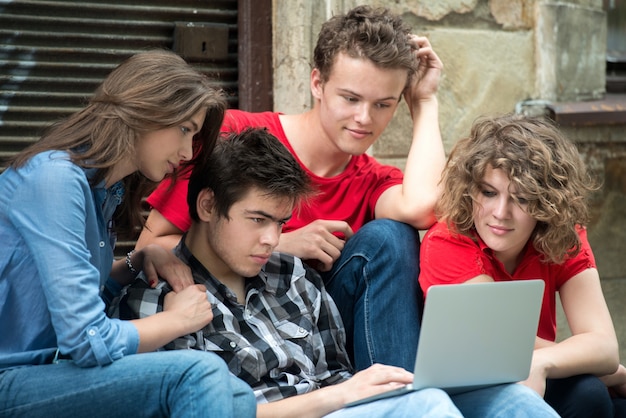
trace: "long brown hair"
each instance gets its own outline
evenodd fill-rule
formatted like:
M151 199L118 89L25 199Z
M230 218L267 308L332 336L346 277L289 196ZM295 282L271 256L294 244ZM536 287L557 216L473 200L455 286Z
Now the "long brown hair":
M127 59L111 72L97 89L85 108L50 126L39 141L24 150L11 161L11 167L18 168L38 153L49 150L62 150L68 152L73 163L85 168L96 168L96 174L89 180L92 186L103 181L115 165L134 153L136 141L145 133L176 126L189 119L201 109L206 107L206 116L201 130L194 138L194 157L182 167L192 164L199 160L204 161L213 150L226 109L226 102L222 93L214 88L211 80L191 67L179 56L172 52L164 50L153 50L136 54ZM142 224L141 200L156 184L137 172L123 179L126 191L124 203L118 210L117 218L131 230Z

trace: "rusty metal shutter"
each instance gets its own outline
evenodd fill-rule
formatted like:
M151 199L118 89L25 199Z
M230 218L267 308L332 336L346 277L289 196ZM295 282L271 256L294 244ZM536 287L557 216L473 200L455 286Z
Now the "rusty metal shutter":
M216 79L218 86L227 91L231 107L237 107L237 0L160 0L116 1L84 0L78 1L0 0L0 172L5 169L6 159L36 140L44 127L54 120L60 119L82 107L86 100L105 76L123 59L139 51L155 47L173 49L175 27L185 23L208 23L226 27L227 57L217 60L187 58L195 67ZM122 253L132 246L131 242L120 242L121 246L115 253Z

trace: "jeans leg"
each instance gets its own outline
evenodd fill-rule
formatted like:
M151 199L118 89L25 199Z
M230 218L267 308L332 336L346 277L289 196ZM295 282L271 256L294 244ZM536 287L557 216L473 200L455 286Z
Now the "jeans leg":
M626 398L613 398L612 401L613 406L614 410L614 417L617 418L626 418Z
M430 388L408 393L404 395L380 400L352 407L339 410L325 416L325 418L386 418L390 417L397 418L412 417L430 418L461 418L463 417L457 408L452 402L448 395L443 390Z
M252 391L243 381L233 381L225 363L214 353L181 350L175 351L129 355L104 367L81 368L70 362L55 364L18 367L0 372L0 417L69 417L73 418L92 417L254 417L256 413L256 403Z
M525 418L560 417L557 413L534 391L526 386L519 384L507 384L505 385L499 385L454 395L450 396L452 400L466 418L509 418L513 417L520 418Z
M329 272L322 274L329 293L339 308L346 330L348 349L355 368L360 371L375 363L394 365L413 371L420 327L422 294L417 281L419 270L419 237L415 229L406 224L384 219L370 221L348 240L340 257Z
M563 418L591 417L598 418L612 418L614 414L613 404L608 390L605 385L596 377L592 375L586 374L560 379L547 379L545 399Z

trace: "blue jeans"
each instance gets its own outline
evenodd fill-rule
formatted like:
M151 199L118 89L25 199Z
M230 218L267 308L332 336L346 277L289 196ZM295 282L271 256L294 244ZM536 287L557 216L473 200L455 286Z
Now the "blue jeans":
M477 418L558 418L558 414L535 392L525 386L518 384L496 386L450 396L440 389L425 389L403 395L339 410L326 416L328 418L392 417L396 418L407 417L454 417Z
M340 257L329 272L321 273L328 291L337 305L344 323L347 337L347 348L356 370L362 370L375 363L399 366L413 372L420 328L422 293L418 284L419 264L419 237L416 230L407 224L380 218L369 222L347 241Z
M157 352L126 356L104 367L80 368L70 361L54 364L18 367L0 371L0 417L69 417L73 418L92 417L252 417L256 416L256 403L252 390L247 384L231 375L225 363L214 353L180 350L173 352Z
M408 393L402 396L392 397L363 404L353 407L341 409L325 416L325 418L373 418L377 417L384 418L392 417L395 418L412 417L433 418L462 418L461 413L451 401L447 394L443 390L430 388Z
M536 392L526 386L519 384L508 384L489 387L460 394L452 395L451 398L454 403L466 418L485 418L489 417L498 418L536 418L551 417L558 418L559 416Z
M583 418L587 417L602 418L614 418L614 406L607 388L596 376L585 374L559 379L547 379L544 398L562 417L569 418Z

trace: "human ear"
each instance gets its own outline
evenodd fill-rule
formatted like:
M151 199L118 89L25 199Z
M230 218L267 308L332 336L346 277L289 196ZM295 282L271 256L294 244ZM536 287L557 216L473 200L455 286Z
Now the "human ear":
M323 92L323 83L320 71L316 68L314 68L311 73L310 82L310 86L312 95L316 100L320 100Z
M206 222L210 221L212 216L215 211L214 204L214 192L210 189L207 188L200 191L196 203L198 216L201 221Z

